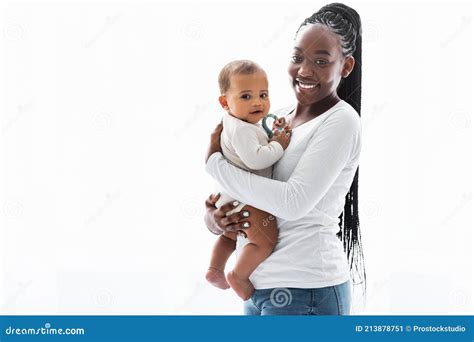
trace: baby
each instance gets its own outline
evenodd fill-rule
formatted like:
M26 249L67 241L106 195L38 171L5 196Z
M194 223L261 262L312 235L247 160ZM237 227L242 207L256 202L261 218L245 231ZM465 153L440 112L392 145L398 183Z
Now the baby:
M262 119L268 114L270 105L267 76L263 69L254 62L246 60L239 60L228 63L221 71L219 75L219 85L221 94L219 101L222 107L226 112L223 118L223 129L220 142L223 153L227 160L236 166L267 178L272 176L272 165L280 159L290 142L290 134L282 133L274 129L274 135L270 140L261 123ZM232 288L243 300L247 300L254 293L254 288L249 278L252 273L272 252L277 242L278 232L275 219L268 213L269 218L265 225L252 227L238 233L232 232L226 232L219 236L213 249L210 265L205 278L213 285L222 289ZM237 234L242 234L247 237L248 243L240 250L234 269L225 276L224 271L227 260L236 248ZM232 201L235 208L226 215L241 211L245 204L239 203L222 191L215 207L221 206ZM274 122L273 128L282 128L285 123L283 117Z

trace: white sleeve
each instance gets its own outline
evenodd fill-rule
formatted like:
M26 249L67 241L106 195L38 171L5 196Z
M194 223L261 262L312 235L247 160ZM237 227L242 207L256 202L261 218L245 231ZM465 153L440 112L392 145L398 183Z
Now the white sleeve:
M360 150L360 118L352 112L348 111L334 112L314 134L290 178L285 182L262 177L243 170L228 163L220 153L214 153L209 159L206 165L206 171L217 180L230 195L242 202L286 220L296 220L306 215L322 199L353 155Z
M237 129L232 139L232 144L237 154L241 160L249 169L256 170L261 170L270 167L275 163L283 156L284 150L282 146L277 142L273 141L265 145L260 144L257 134L253 128L247 127Z

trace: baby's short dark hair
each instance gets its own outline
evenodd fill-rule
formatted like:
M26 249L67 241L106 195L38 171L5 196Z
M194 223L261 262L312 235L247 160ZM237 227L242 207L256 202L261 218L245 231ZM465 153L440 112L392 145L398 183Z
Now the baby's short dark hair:
M230 87L230 82L231 76L241 74L247 75L252 74L258 71L261 71L265 73L263 69L256 63L252 61L248 60L235 60L225 65L222 69L219 74L218 80L220 91L222 95L226 93Z

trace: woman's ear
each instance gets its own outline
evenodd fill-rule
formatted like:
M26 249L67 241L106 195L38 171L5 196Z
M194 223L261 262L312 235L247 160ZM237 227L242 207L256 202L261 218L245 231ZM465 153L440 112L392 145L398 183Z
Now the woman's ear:
M348 56L350 57L345 58L341 76L344 78L346 78L349 76L353 69L354 68L355 60L353 56Z
M218 100L221 105L223 109L227 110L229 109L226 97L224 96L226 95L221 95Z

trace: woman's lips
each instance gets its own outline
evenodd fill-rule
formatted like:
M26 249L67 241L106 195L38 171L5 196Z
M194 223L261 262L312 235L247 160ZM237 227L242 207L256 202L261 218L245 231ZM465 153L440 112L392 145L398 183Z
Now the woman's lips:
M309 91L320 88L320 84L315 82L305 81L297 79L296 78L295 82L298 89L304 91Z

